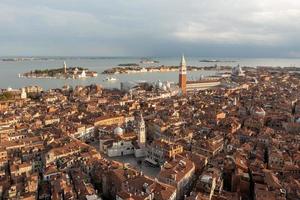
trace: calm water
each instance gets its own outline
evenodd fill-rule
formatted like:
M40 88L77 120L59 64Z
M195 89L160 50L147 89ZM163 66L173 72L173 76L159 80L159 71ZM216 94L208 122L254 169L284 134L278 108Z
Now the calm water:
M120 88L120 82L129 81L138 81L142 80L149 81L158 81L156 80L177 82L178 76L178 72L147 73L127 74L114 75L119 81L113 82L106 82L102 80L107 76L100 74L106 69L117 66L118 64L125 63L139 63L141 59L139 58L105 58L89 59L85 58L77 59L65 59L69 67L80 66L85 67L98 72L98 77L82 80L39 79L18 78L18 74L37 69L47 69L62 67L64 60L43 60L12 62L8 61L6 62L0 61L0 88L8 88L6 87L19 88L31 85L39 85L45 89L56 88L60 88L64 85L73 85L71 86L80 85L99 84L108 88ZM198 61L204 58L194 57L186 57L188 65L197 66L213 66L214 64L232 66L239 64L243 66L280 66L284 67L291 66L300 66L300 59L221 59L218 60L234 60L237 62L202 63ZM172 58L153 58L154 60L158 60L161 62L157 65L179 65L180 57ZM188 75L189 79L198 79L201 75L205 76L212 75L216 72L208 71L199 71L195 72L189 72Z

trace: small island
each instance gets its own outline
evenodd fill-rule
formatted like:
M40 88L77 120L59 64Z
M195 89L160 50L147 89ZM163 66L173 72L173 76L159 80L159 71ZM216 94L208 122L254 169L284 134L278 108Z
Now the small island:
M120 64L117 66L124 67L137 67L140 65L136 63L123 63L125 64Z
M209 59L204 59L199 61L200 62L205 62L203 63L208 62L206 63L215 62L237 62L233 60L223 60Z
M94 71L90 71L86 68L80 67L67 67L66 63L64 61L64 65L63 68L51 69L36 70L24 73L23 75L19 74L19 77L34 78L48 78L53 79L51 78L60 79L79 79L88 78L97 77L98 73Z

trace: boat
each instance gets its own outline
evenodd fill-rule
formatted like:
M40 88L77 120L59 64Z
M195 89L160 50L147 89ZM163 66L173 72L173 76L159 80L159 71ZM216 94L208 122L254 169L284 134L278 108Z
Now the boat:
M107 77L103 80L106 81L115 81L118 80L114 77Z

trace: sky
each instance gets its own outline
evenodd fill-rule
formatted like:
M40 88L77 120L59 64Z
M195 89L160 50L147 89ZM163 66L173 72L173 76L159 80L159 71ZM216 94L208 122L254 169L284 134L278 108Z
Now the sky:
M300 57L300 0L294 0L25 0L0 0L0 56L177 56L183 53L190 56L210 57Z

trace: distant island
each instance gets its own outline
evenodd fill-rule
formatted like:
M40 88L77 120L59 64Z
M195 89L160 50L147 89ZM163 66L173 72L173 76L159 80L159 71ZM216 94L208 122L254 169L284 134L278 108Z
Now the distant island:
M130 66L122 67L116 67L104 70L101 74L106 74L110 75L115 74L123 74L138 73L159 72L175 72L179 70L179 66L163 66L165 65L157 66L152 66L146 67L136 66L128 65ZM209 71L228 71L232 70L232 66L223 66L215 65L213 66L188 66L187 69L189 71L202 71L200 70ZM243 68L248 70L252 70L256 68L258 68L271 71L300 71L300 67L279 67L281 66L276 67L268 66L264 66L250 67L244 66Z
M235 62L237 61L229 60L222 60L208 59L204 59L199 61L200 62Z
M94 71L90 71L86 68L80 67L69 67L69 69L64 61L64 65L62 68L52 69L35 70L33 71L27 72L21 75L20 73L19 76L20 77L33 78L47 78L66 79L77 79L86 78L97 77L98 73Z
M128 66L136 67L140 65L136 63L126 63L125 64L121 64L117 65L120 66L123 67L121 66L130 67Z
M116 67L103 71L102 74L122 74L150 72L175 72L179 70L179 67L177 66L163 66L165 65L159 66L155 66L145 67L135 66L129 65L131 66L123 67ZM211 70L231 70L231 66L216 66L204 67L188 66L187 69L189 71Z

